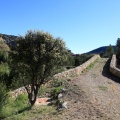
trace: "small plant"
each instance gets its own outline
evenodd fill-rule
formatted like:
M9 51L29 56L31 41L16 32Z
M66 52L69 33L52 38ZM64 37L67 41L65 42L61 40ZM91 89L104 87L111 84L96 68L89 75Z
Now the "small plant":
M54 100L55 99L56 99L58 95L61 91L63 87L64 81L65 80L61 80L57 79L59 80L54 80L52 83L52 87L53 87L50 92L50 93Z
M51 96L54 98L52 99L56 99L58 96L58 95L61 91L63 87L64 86L58 86L60 87L55 87L51 89Z
M98 60L97 58L96 60L87 67L86 70L89 70L93 68L95 64Z
M108 84L113 84L110 82L108 82Z
M91 63L87 68L89 71L92 67L93 69L94 64L95 63Z
M58 87L63 85L63 80L54 80L54 82L52 84L53 87Z
M92 69L95 63L96 62L92 63L88 66L86 66L88 67L81 72L84 73L85 73L91 69Z
M42 86L39 91L38 96L41 96L47 92L47 88L44 86Z
M108 89L106 86L99 86L99 90L100 90L104 91Z
M94 78L98 77L98 75L94 73L93 76Z

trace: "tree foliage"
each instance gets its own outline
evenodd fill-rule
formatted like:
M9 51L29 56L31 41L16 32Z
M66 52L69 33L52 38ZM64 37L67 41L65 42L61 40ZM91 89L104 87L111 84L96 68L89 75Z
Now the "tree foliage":
M7 91L5 85L2 83L0 83L0 113L2 110L4 105L7 98Z
M67 60L65 64L67 68L68 69L69 69L75 65L75 62L73 54L71 51L72 50L68 50Z
M75 62L75 66L78 66L82 64L92 57L94 55L85 54L81 54L83 55L76 54L76 56L74 56Z
M118 62L119 66L120 64L120 38L117 39L116 48L116 55Z
M10 49L8 45L4 43L3 39L1 37L0 42L0 83L3 84L9 85L8 84L8 79L7 79L9 75L9 71L8 60L8 55L10 51Z
M111 43L106 49L105 55L106 57L110 57L114 54L114 50L112 46L111 47Z
M0 62L7 62L8 58L8 53L10 50L9 46L2 41L0 41Z
M14 70L18 75L20 77L18 77L24 85L27 91L29 100L32 106L35 102L37 98L38 92L39 89L42 84L48 81L50 76L53 75L55 66L62 66L65 62L67 58L67 50L65 46L65 43L59 38L54 38L51 34L39 31L28 31L25 37L20 37L17 41L17 48L11 53L12 65Z

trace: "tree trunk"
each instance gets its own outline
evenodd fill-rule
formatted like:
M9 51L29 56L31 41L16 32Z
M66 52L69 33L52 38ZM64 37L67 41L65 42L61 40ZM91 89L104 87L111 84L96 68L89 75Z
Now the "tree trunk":
M28 90L28 98L31 105L32 106L34 106L35 103L38 95L38 86L34 86L33 89L31 85L30 90L29 92Z
M33 106L34 106L35 103L37 98L37 95L32 95L32 93L29 93L28 95L29 101L32 107Z

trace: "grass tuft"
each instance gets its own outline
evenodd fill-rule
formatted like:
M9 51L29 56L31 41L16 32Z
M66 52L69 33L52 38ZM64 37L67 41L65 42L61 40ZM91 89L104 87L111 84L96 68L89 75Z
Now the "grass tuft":
M106 86L99 86L99 90L100 90L104 91L108 89Z

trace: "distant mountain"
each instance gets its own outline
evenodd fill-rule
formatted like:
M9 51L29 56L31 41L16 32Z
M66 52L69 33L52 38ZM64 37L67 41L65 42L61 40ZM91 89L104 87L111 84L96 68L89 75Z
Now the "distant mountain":
M102 52L103 53L105 53L106 49L108 46L102 46L104 47L100 47L91 51L87 52L87 54L98 54ZM117 46L112 46L115 52L116 47Z

